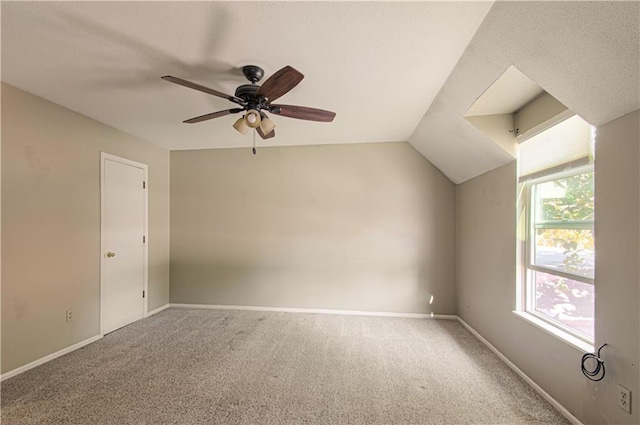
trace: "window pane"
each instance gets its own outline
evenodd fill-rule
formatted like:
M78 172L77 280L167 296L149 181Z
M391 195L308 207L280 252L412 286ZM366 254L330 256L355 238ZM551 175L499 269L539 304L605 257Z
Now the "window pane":
M536 296L535 303L535 311L550 319L561 323L592 338L594 337L594 302L595 294L593 285L540 272L533 272L535 281Z
M594 278L594 262L595 258L594 247L594 238L592 230L563 229L538 229L535 233L534 247L535 257L533 260L534 265L545 267L560 271L590 278Z
M594 187L593 172L591 171L533 185L533 225L535 229L533 236L531 261L535 265L593 279L594 275L594 236L593 232L594 210Z
M536 197L535 223L550 221L571 221L594 220L594 188L593 171L555 180L537 184L535 189Z

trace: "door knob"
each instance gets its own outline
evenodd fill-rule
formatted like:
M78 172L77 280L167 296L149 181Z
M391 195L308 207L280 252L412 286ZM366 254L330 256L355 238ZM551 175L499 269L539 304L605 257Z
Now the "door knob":
M114 257L115 257L116 254L113 252L107 252L106 256L109 258Z

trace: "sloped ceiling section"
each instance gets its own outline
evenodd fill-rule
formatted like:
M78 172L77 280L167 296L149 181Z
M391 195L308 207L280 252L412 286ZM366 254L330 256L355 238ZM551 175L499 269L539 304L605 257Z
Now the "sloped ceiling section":
M544 94L550 97L541 88L513 66L510 66L475 102L467 111L464 117L478 129L495 142L509 154L515 158L518 151L516 137L518 133L516 127L516 112L539 96Z
M238 85L247 83L241 72L241 65L254 64L264 67L266 78L287 64L303 72L305 79L277 102L332 110L338 114L333 124L312 122L272 116L277 125L276 138L257 142L262 146L407 141L485 17L493 2L151 2L2 2L2 81L168 149L194 149L250 146L253 132L241 137L232 127L236 115L194 124L182 124L185 119L233 107L231 102L160 80L161 76L171 74L232 95Z
M465 117L505 114L512 114L528 103L536 97L543 93L543 90L536 84L523 74L514 66L510 66L476 101L466 112Z
M464 119L465 112L509 66L514 65L538 85L591 124L598 126L640 108L640 2L498 2L492 8L454 69L410 138L410 143L455 183L463 182L512 161L513 157Z

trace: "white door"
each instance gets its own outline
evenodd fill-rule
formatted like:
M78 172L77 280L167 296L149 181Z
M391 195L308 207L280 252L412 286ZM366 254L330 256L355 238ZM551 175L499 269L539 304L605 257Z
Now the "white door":
M146 227L147 223L146 190L146 165L103 153L102 157L101 236L102 255L101 264L101 334L108 333L142 318L145 314L146 270Z

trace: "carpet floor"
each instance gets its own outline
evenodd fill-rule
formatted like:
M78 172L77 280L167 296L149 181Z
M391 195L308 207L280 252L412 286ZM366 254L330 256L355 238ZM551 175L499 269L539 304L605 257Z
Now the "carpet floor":
M101 340L3 382L1 388L1 421L3 425L66 424L83 425L110 424L394 424L570 424L557 411L460 324L456 321L312 314L171 308L107 335Z

